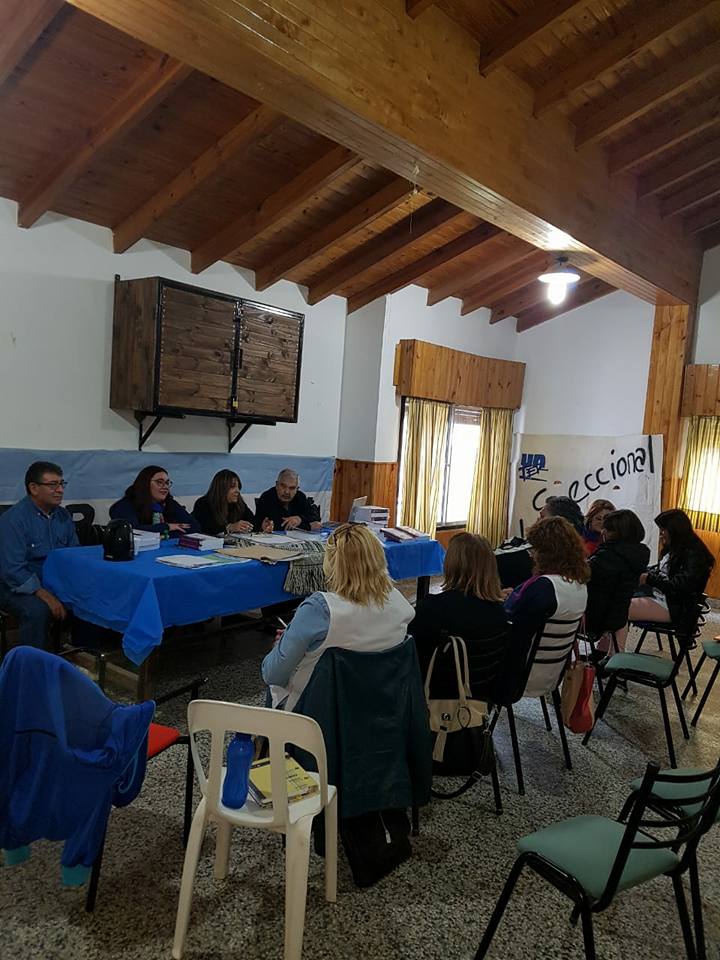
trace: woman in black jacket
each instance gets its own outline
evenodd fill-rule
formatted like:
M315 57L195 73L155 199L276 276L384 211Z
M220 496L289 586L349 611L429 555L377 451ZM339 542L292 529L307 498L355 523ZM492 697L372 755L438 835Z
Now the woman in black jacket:
M445 556L443 589L441 593L430 595L418 605L415 616L407 630L415 639L422 672L425 677L433 651L448 636L460 636L466 641L471 661L472 657L471 643L494 637L507 631L508 625L505 613L495 557L488 541L484 537L462 532L451 539ZM454 661L438 662L433 674L433 696L457 694ZM436 678L443 690L438 692ZM473 689L474 696L480 695Z
M694 630L706 585L715 562L715 558L695 532L690 519L684 511L676 509L661 512L654 520L660 531L660 561L641 576L640 583L652 591L652 596L635 597L630 604L629 616L631 620L642 620L671 622L680 629L689 631Z
M150 465L141 470L131 485L126 489L124 497L110 507L109 514L112 519L124 519L130 522L135 529L160 532L163 537L178 537L185 533L198 531L198 524L188 513L182 504L172 497L171 492L172 483L166 470L160 466Z
M233 471L224 468L213 476L207 493L197 500L192 513L203 533L214 536L226 533L250 533L253 529L255 517L241 496L241 482L239 476Z
M604 518L600 544L589 560L591 576L588 586L588 594L585 618L585 629L590 636L601 637L597 649L604 652L610 649L610 632L615 631L619 650L624 650L627 631L628 612L633 595L638 588L641 576L647 568L650 557L649 548L642 542L645 536L645 529L635 513L625 508L608 513Z

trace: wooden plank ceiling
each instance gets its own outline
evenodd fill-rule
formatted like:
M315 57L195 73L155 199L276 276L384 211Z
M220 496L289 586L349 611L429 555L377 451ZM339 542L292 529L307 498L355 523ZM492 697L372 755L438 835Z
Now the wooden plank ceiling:
M122 253L144 238L188 250L196 273L221 259L254 272L258 291L284 278L307 287L310 304L336 293L347 297L350 311L414 282L427 288L429 305L453 295L463 300L462 313L489 306L492 324L514 316L521 331L612 291L613 287L587 273L560 309L549 309L536 276L552 262L551 255L437 197L233 89L56 0L7 0L0 14L0 195L19 202L19 224L30 227L48 210L112 228L115 250ZM640 201L681 222L709 245L720 240L720 2L615 0L588 2L509 0L438 0L434 3L406 1L409 17L449 16L477 39L480 70L510 69L535 91L536 112L563 111L575 125L578 150L600 141L607 150L610 171L635 174Z
M456 22L477 41L480 72L487 75L504 66L532 88L537 118L558 110L573 124L578 151L599 143L606 150L611 175L631 174L636 178L637 199L666 218L680 219L688 233L698 235L705 248L719 244L720 208L720 2L716 0L534 0L435 0L431 2L405 2L409 17L430 16L431 10Z

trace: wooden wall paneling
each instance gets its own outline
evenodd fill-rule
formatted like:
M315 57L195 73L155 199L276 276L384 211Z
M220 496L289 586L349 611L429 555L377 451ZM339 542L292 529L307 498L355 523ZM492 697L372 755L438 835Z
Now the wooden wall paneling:
M124 252L147 233L159 219L215 173L230 157L238 155L275 126L283 119L280 114L268 107L261 105L251 112L215 143L207 149L168 183L164 185L113 230L113 246L116 253Z
M390 525L394 524L397 496L398 466L397 462L378 462L337 459L335 463L330 512L330 520L343 522L347 520L353 499L363 496L368 496L368 504L388 507L390 511Z
M699 529L697 531L698 535L717 559L706 588L706 592L709 597L716 599L720 598L720 562L716 562L720 555L720 533L707 531Z
M701 365L691 364L686 367L684 385L682 407L681 413L683 417L696 416L720 416L720 365Z
M396 174L539 247L555 247L553 227L567 233L569 258L590 258L592 274L647 300L686 303L694 301L701 264L700 242L689 241L677 224L661 220L654 210L637 207L632 182L616 179L611 182L603 151L587 149L579 163L568 119L555 113L531 122L532 102L520 80L507 73L479 76L476 43L452 23L438 31L436 17L426 15L409 22L403 4L377 0L361 0L339 7L336 0L279 0L261 6L229 0L170 2L166 0L70 0L73 5L267 104ZM537 193L537 170L552 171Z
M397 395L431 399L474 407L493 407L515 409L521 406L525 364L517 362L482 357L419 340L400 340L396 348L395 383Z
M447 550L450 541L459 534L467 532L465 527L441 529L436 530L435 539L440 542L444 549Z
M657 306L655 312L652 346L645 409L644 432L651 434L662 434L664 441L662 496L663 510L676 505L681 466L680 457L683 435L682 406L684 375L694 321L694 309L688 306Z
M293 180L285 184L247 213L230 223L191 252L191 268L194 273L199 273L217 261L235 256L247 242L297 209L333 179L359 162L358 155L340 146L334 146L297 175Z
M45 31L64 4L61 0L5 0L0 16L0 85L2 85Z
M18 212L18 225L29 228L44 213L51 209L64 188L85 171L98 154L124 135L152 111L169 93L183 82L192 72L190 67L164 54L154 62L128 89L125 95L112 106L83 137L81 141L63 156L38 182L31 192L20 201Z

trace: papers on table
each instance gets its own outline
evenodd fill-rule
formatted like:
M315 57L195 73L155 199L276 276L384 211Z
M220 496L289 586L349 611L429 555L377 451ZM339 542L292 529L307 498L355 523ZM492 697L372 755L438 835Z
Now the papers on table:
M301 550L292 551L276 548L262 544L253 544L245 547L236 547L224 548L221 552L223 556L242 558L247 560L253 559L268 563L274 564L278 562L288 562L292 560L300 558L303 554Z
M322 542L326 540L330 533L326 531L315 531L291 530L286 534L286 539L288 538L292 541L315 541Z
M207 567L223 565L229 563L234 563L247 562L248 558L241 558L233 556L220 556L216 554L196 556L190 555L174 555L161 557L157 557L155 561L174 567L184 569L195 569Z
M276 547L285 546L290 546L294 545L292 540L288 534L280 533L276 534L272 533L268 534L262 533L252 533L245 535L241 535L241 539L249 540L255 543L265 545L271 545Z

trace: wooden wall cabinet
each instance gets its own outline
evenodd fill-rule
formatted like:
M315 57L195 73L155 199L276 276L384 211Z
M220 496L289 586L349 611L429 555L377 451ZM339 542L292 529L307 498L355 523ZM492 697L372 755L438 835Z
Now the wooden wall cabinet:
M161 278L156 277L116 282L115 293L110 402L111 409L135 411L136 415L173 416L189 414L224 418L233 422L256 423L297 422L304 315Z

